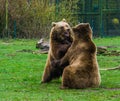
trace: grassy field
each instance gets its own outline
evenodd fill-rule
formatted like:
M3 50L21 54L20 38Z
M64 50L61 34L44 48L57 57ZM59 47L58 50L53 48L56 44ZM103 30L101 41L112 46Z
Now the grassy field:
M71 89L73 90L60 90L59 88L61 84L61 79L57 80L55 80L47 84L40 84L41 79L45 64L47 56L46 54L37 54L31 51L38 51L35 47L37 40L29 40L21 39L11 40L3 39L5 40L0 40L0 101L120 101L120 71L118 70L100 71L102 80L100 88L78 89L80 90ZM120 56L108 56L98 55L98 60L100 68L111 68L120 65ZM95 42L97 46L116 46L108 50L120 50L120 37L115 37L117 38L100 38L94 39L94 43ZM28 52L23 52L20 50L31 50Z

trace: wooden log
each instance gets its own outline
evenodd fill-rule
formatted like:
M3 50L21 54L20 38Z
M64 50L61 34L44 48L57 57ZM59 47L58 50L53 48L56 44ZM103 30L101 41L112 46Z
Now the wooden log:
M102 54L107 52L107 47L103 46L99 46L98 48L97 46L97 54Z
M101 70L120 70L120 66L112 68L100 69Z
M43 51L48 51L50 46L49 43L50 42L44 41L43 37L42 39L41 39L36 43L36 47L37 49L41 49Z

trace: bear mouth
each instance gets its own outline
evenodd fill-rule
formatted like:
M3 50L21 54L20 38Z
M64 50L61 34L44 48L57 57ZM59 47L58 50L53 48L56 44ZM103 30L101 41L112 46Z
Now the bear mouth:
M64 36L67 37L71 36L70 35L70 33L71 32L68 31L64 32Z

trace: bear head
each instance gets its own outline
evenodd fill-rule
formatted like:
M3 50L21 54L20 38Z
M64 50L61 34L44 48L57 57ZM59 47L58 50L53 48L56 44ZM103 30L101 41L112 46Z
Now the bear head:
M52 22L52 29L51 34L51 38L58 41L62 41L69 38L70 37L71 37L72 32L72 28L70 26L66 21L64 18L62 21L58 22Z
M74 27L73 28L74 35L74 39L79 39L77 40L81 39L85 39L85 40L93 38L92 37L92 30L89 23L81 23L79 24Z

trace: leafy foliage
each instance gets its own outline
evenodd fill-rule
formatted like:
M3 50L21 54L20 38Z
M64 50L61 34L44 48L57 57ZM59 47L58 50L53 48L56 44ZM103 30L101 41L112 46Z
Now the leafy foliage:
M73 19L72 10L72 9L76 8L76 4L78 0L73 0L75 1L70 0L68 4L68 2L67 0L63 0L63 1L58 3L58 5L55 5L55 2L52 2L52 3L48 0L8 0L8 19L9 17L8 24L9 24L8 27L9 28L8 30L10 34L9 37L13 37L13 34L15 30L15 24L16 22L17 33L17 37L20 38L36 38L45 37L49 36L49 34L51 26L51 22L55 21L59 21L63 19L64 18L70 22L72 23L76 22L75 17ZM5 14L5 0L2 2L4 0L0 0L0 4L2 5L0 11L0 19L2 23L0 23L0 29L1 37L5 37L6 36L5 31L5 23L6 23L5 19L4 19L6 15ZM58 11L57 13L57 6L59 10L60 8L60 12ZM75 6L72 5L74 4ZM5 34L2 34L3 33Z

